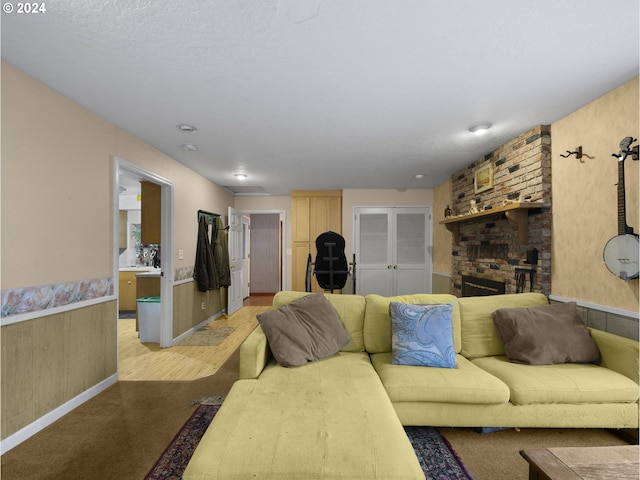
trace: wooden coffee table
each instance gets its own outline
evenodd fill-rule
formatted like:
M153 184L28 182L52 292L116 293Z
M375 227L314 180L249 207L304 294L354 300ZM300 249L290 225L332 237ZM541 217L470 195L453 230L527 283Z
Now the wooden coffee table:
M529 480L640 480L639 465L640 450L638 444L630 446L591 447L571 448L551 448L539 450L524 450L519 453L529 462Z

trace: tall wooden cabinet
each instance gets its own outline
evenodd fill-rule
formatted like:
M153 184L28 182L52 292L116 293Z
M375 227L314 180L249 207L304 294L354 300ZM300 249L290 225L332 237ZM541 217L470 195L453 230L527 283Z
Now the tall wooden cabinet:
M292 289L298 291L305 291L305 281L308 255L312 254L312 261L315 261L316 251L315 240L323 232L331 231L342 234L342 192L338 190L315 190L309 191L295 190L291 192L292 204ZM323 291L312 276L312 292L318 292Z
M155 244L161 244L161 185L143 181L141 184L141 240L142 245Z

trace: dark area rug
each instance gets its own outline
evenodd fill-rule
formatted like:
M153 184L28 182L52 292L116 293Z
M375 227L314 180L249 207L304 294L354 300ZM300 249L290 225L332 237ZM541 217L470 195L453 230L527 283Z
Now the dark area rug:
M160 458L145 478L145 480L152 480L161 479L166 480L173 479L180 480L185 469L203 435L220 407L220 404L207 404L199 406L174 438Z
M144 480L180 480L184 471L194 451L219 408L220 404L200 405L178 433ZM448 442L440 434L436 428L430 427L404 427L414 449L427 480L474 480L471 475L464 466Z
M447 440L442 436L436 428L432 427L415 427L405 427L405 430L414 449L427 480L473 480L472 476L462 462Z

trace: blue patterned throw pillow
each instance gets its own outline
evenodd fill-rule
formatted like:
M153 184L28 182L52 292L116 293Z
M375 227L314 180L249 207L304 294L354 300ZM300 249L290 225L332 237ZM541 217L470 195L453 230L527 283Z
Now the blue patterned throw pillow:
M456 359L453 342L452 317L452 305L448 304L421 305L405 304L391 301L389 308L392 324L392 364L449 368L456 368Z

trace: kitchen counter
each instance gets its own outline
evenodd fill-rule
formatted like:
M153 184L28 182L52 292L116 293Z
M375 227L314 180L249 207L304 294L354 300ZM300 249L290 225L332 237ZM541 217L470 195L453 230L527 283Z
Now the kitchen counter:
M152 278L157 277L161 277L162 270L159 268L152 268L151 270L145 271L136 274L136 277L141 278L146 277L150 277Z

